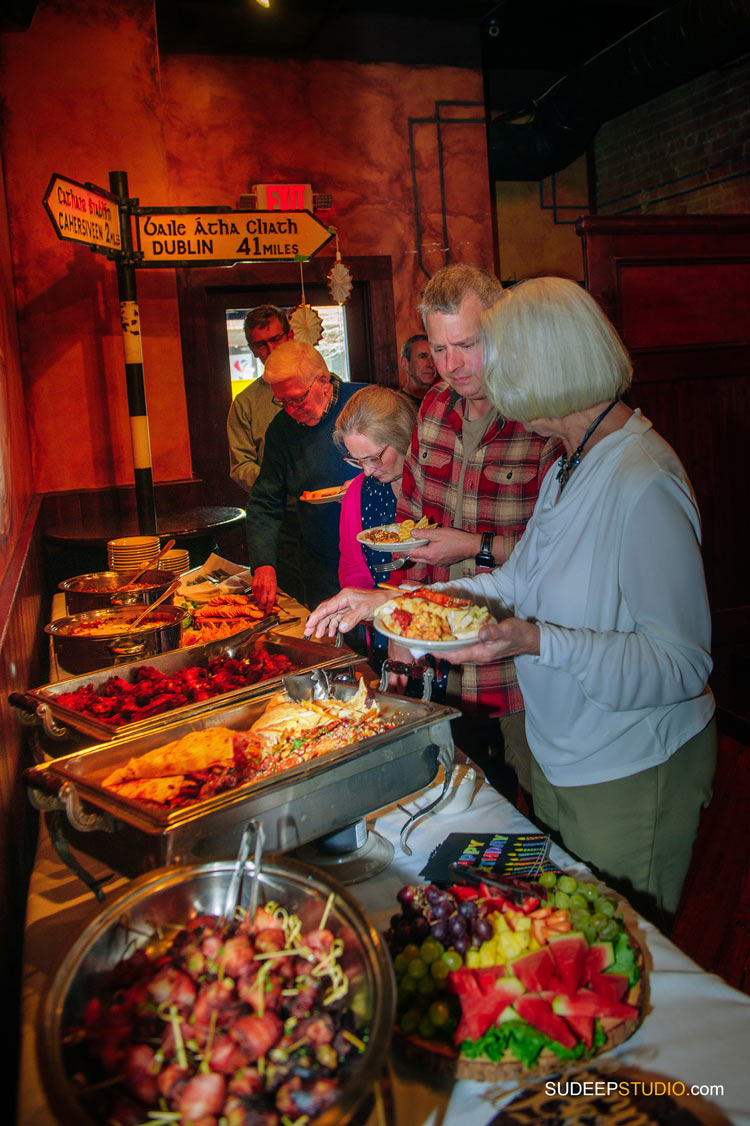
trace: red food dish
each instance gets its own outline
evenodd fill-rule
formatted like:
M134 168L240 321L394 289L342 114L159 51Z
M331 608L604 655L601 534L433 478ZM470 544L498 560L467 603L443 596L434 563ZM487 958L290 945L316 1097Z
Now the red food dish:
M56 704L115 727L140 721L194 702L208 699L294 670L294 663L283 654L272 654L261 647L247 658L239 659L220 657L210 661L206 667L191 666L166 675L150 665L138 670L131 682L114 675L98 691L91 685L81 686L73 692L63 692L56 696Z

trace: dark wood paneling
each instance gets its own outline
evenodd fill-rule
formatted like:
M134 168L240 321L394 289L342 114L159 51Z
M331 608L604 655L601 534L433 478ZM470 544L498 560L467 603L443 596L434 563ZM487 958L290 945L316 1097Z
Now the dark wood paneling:
M44 597L38 516L39 502L36 498L31 505L6 571L0 583L0 772L0 965L2 969L0 996L6 1030L10 1029L10 1049L6 1046L3 1063L12 1102L17 1062L22 943L28 878L34 855L37 819L26 797L22 780L25 746L21 727L8 702L8 693L41 683L45 677L43 624L48 618L48 609Z
M750 442L750 317L747 310L750 287L750 216L729 216L614 219L587 217L576 226L583 238L586 286L608 312L633 356L634 376L628 402L640 408L681 457L693 485L703 521L703 555L712 610L729 610L749 602L746 560L750 551L750 528L737 498L744 475L746 451Z

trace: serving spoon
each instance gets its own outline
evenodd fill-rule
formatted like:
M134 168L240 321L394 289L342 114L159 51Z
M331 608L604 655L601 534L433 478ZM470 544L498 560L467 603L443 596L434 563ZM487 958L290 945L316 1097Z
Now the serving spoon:
M180 578L174 580L166 590L151 604L145 607L144 611L134 620L128 628L128 632L133 632L140 626L144 619L158 607L163 602L177 591L181 584Z
M116 588L112 593L121 593L130 590L146 572L153 569L157 569L159 560L174 546L175 542L173 538L168 540L164 546L159 552L155 558L147 561L145 565L124 586Z

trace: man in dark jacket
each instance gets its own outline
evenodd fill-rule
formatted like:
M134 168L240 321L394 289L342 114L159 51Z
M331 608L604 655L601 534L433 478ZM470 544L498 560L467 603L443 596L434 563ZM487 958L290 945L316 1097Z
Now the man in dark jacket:
M247 528L250 563L253 568L253 593L261 608L271 608L276 594L278 533L288 495L299 497L305 492L342 484L357 472L345 463L332 438L336 420L346 402L363 384L345 383L329 371L323 357L310 344L294 341L280 344L268 358L262 379L270 385L280 410L267 428L262 468L247 501ZM339 536L338 531L340 508L336 502L319 505L299 501L300 550L306 606L313 607L338 591Z

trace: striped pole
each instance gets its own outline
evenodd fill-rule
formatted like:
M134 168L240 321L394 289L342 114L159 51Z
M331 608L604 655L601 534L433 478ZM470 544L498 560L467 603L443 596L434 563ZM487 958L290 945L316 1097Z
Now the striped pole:
M157 526L150 443L143 371L142 343L130 220L127 174L121 171L109 172L110 190L118 197L121 234L121 253L117 255L116 263L121 326L122 330L135 479L135 489L139 531L143 534L157 534Z

